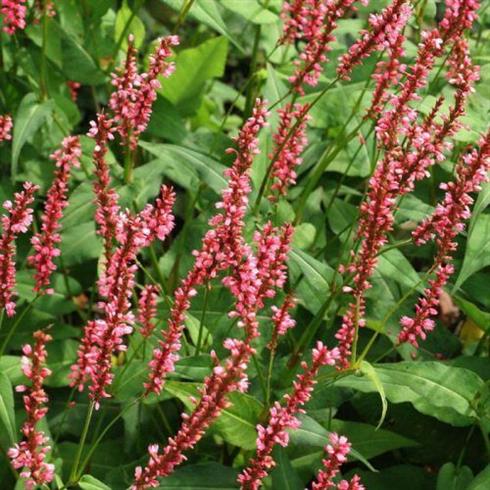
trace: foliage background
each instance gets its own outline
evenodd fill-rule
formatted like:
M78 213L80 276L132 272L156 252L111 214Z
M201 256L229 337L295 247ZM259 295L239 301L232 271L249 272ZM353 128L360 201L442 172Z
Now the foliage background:
M133 181L124 182L122 149L114 144L109 159L113 176L125 207L139 209L155 197L162 181L171 181L178 189L178 227L171 240L141 257L148 274L141 273L140 283L156 280L171 291L191 264L191 251L197 248L224 182L222 173L231 160L223 153L259 94L274 102L287 92L287 77L297 54L294 49L273 49L281 30L279 0L196 0L186 13L187 2L179 0L63 0L56 3L57 16L33 23L17 36L0 35L0 113L12 113L15 122L12 144L0 147L0 200L8 199L21 181L30 180L47 190L54 168L48 157L67 133L85 134L90 120L106 103L111 90L109 74L124 56L127 33L132 32L142 53L150 52L156 36L177 31L181 37L174 76L164 81L148 129L140 144ZM396 217L397 226L382 257L368 297L368 327L361 332L360 347L365 346L374 332L380 332L367 358L374 369L343 378L333 385L320 381L300 430L293 432L290 447L277 451L278 467L267 481L268 488L304 488L319 466L328 429L347 434L356 452L346 471L360 473L368 489L489 489L488 445L490 406L488 402L490 307L490 186L483 188L457 256L457 270L436 330L415 354L409 346L393 349L400 316L411 312L433 254L433 246L414 247L407 241L414 224L430 213L441 194L437 184L448 179L455 163L451 157L411 194L403 199ZM334 269L346 259L353 245L352 230L367 181L378 156L369 124L362 125L356 137L344 141L345 129L356 128L368 96L356 105L377 60L373 56L355 71L351 81L336 85L313 109L308 131L309 142L296 188L275 209L262 207L277 222L296 221L294 249L290 256L291 281L298 296L297 326L281 346L272 376L273 400L289 389L294 371L287 362L317 337L331 344L345 303L339 294L326 305L336 281ZM47 382L51 401L46 430L56 442L53 456L61 475L69 470L82 428L88 399L80 395L74 408L65 410L69 392L67 375L74 360L83 322L92 314L101 245L93 223L91 141L83 135L83 163L71 181L70 202L63 219L62 253L53 296L34 301L32 273L24 264L30 247L27 237L19 244L18 317L4 321L0 333L0 409L9 412L0 418L0 480L9 488L16 486L4 454L22 421L21 399L15 394L15 415L10 385L22 381L19 360L20 345L30 340L32 332L49 324L55 340L49 347L49 365L54 372ZM222 341L232 325L227 316L231 301L223 287L214 286L206 309L201 295L192 306L183 358L162 396L124 411L124 407L139 393L147 362L139 357L125 370L123 356L113 359L119 374L115 397L98 413L92 440L119 413L124 413L96 450L87 471L114 489L126 487L149 442L164 441L177 429L181 412L210 368L210 349L223 355ZM255 425L264 415L264 401L257 371L267 370L267 351L259 349L258 363L251 368L252 386L249 395L233 394L233 403L191 455L187 465L162 482L162 488L235 488L236 469L253 453L256 434ZM458 133L453 156L487 129L490 106L490 1L484 0L471 41L473 58L481 67L481 78L464 119L469 128ZM369 12L381 10L388 2L373 0L353 17L340 21L331 61L344 52L365 24ZM441 5L433 0L414 1L416 11L407 46L407 58L414 56L421 29L439 17ZM257 190L264 174L271 145L269 127L261 135L261 154L255 162L252 178ZM434 75L419 107L428 111L438 95L448 92L445 80ZM302 98L311 101L335 74L335 63L327 63L318 88ZM312 177L331 144L340 149L316 181ZM200 322L205 326L204 354L193 356ZM71 101L67 80L81 83L77 102ZM163 327L168 308L161 301L159 325ZM102 488L88 478L81 488ZM381 414L386 409L381 429L375 430ZM138 341L133 339L127 356Z

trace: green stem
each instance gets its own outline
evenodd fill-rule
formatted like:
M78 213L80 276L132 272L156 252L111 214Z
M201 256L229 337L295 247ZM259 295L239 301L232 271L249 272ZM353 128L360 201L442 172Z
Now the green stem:
M87 437L90 425L95 407L95 402L91 401L86 416L81 436L78 447L78 450L70 473L69 482L73 483L77 482L78 469L83 451Z
M153 268L157 276L158 280L159 283L165 296L167 295L167 289L165 280L159 266L158 261L155 250L153 245L152 243L149 247L150 258L152 265Z
M42 52L41 57L40 78L40 82L41 100L46 100L48 96L47 83L47 54L46 56L47 48L48 26L48 17L46 13L46 0L45 0L43 4L42 35Z
M269 363L268 368L266 391L266 405L269 409L270 405L271 396L272 374L276 348L274 348L273 348L270 353Z
M125 157L124 174L124 180L126 184L130 184L131 183L133 178L134 156L134 151L130 149L129 144L126 147Z
M206 313L208 306L210 287L209 281L205 284L205 288L204 303L203 308L201 316L198 336L195 353L195 356L198 356L200 354L202 345L203 337L204 325Z
M249 76L249 80L254 80L257 67L257 60L258 56L260 39L261 31L261 26L256 24L255 29L254 42L253 46L252 53ZM253 107L255 98L256 86L255 82L248 85L245 108L245 117L249 117L252 112Z
M263 392L264 400L266 400L268 395L267 394L267 389L265 380L261 369L255 354L253 354L252 357L253 362L257 372L259 383Z
M26 314L31 311L35 303L39 297L38 294L34 299L22 312L16 319L16 320L6 337L0 348L0 358L4 353L4 352L16 330L18 326Z
M176 34L181 26L192 6L195 0L187 0L183 5L182 9L179 13L177 21L174 28L173 33Z

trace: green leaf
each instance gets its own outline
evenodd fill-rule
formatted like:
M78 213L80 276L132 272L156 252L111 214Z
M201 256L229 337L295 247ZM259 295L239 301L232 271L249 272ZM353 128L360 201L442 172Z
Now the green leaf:
M179 469L169 476L161 480L161 485L157 488L168 490L172 489L179 490L232 490L240 487L236 481L237 473L235 469L221 465L217 463L205 463L203 464L189 465Z
M21 357L17 356L4 355L0 357L0 373L1 373L7 376L11 383L15 384L19 384L23 379L23 374L21 368Z
M105 76L89 53L84 48L84 42L60 28L60 32L62 47L62 60L63 70L67 79L89 85L97 85L103 83L106 78Z
M468 486L466 490L487 490L490 486L490 464L485 469L477 475L470 485Z
M47 117L52 113L54 106L53 101L49 100L39 104L37 97L34 93L28 93L22 100L20 104L14 121L11 168L12 178L14 181L17 174L18 162L21 150L26 142L31 139L44 122Z
M124 1L123 5L118 11L116 17L114 31L114 39L117 43L121 35L124 35L121 47L123 51L127 51L127 39L130 33L134 36L134 42L136 47L139 48L143 43L145 36L145 27L140 18L136 16L128 6L126 1ZM125 27L129 21L129 25L124 34Z
M382 406L382 410L379 422L378 423L376 429L379 429L383 423L386 416L388 405L386 400L386 396L384 388L375 369L371 364L366 361L362 361L360 371L364 374L371 380L377 391L380 397Z
M389 279L395 280L407 290L413 289L421 292L425 289L419 276L411 264L401 252L397 249L391 249L379 255L378 260L377 272Z
M166 144L157 144L140 141L139 145L144 149L155 155L158 159L151 163L161 169L162 173L172 180L188 189L195 190L201 180L205 183L218 194L226 185L226 181L222 175L226 167L209 157L198 152L181 146ZM189 178L194 175L195 179Z
M355 449L361 453L365 458L370 459L390 451L401 448L418 446L419 444L415 441L390 431L382 429L378 429L371 425L363 423L333 419L331 422L331 430L347 437Z
M466 490L473 479L473 474L470 468L465 465L458 469L453 463L445 463L439 471L437 481L437 486L436 490Z
M86 222L77 226L73 226L67 229L63 230L62 235L61 251L64 265L69 266L82 263L88 260L98 258L102 250L102 246L100 241L97 237L95 231L95 224L92 222Z
M0 372L0 444L3 449L6 449L14 444L16 440L15 433L15 423L14 402L12 385L9 379L5 373Z
M213 424L213 428L229 443L247 450L251 450L255 449L257 433L256 432L256 425L263 408L262 404L250 395L234 392L227 396L232 405L224 410L221 415ZM199 398L199 394L197 390L199 385L192 383L185 383L173 381L168 381L165 386L165 390L181 400L188 409L193 409L194 405L190 399L191 396Z
M446 423L457 426L467 426L472 424L477 420L478 416L473 406L473 400L484 387L484 382L478 375L466 369L446 365L436 362L399 362L401 363L375 365L374 368L383 387L387 399L394 403L410 402L421 413L432 416ZM337 381L337 385L356 389L363 392L372 392L378 390L367 377L349 376Z
M270 24L278 21L278 16L261 5L258 0L247 0L247 2L243 2L242 0L221 0L222 5L229 10L239 14L251 23L258 24Z
M90 475L83 475L79 481L78 484L82 490L110 490L110 487L101 482L101 481Z
M321 262L299 249L293 247L289 255L289 266L291 270L291 275L294 284L301 275L302 278L296 289L297 296L303 306L314 313L318 311L329 293L329 288L333 275L333 269L325 263Z
M457 296L454 296L453 299L457 306L479 327L486 332L490 332L490 313L485 312L481 310L475 305L469 301Z
M189 17L193 18L203 23L223 35L241 51L244 52L243 48L230 31L222 17L215 0L200 0L194 2L188 13ZM182 0L159 0L170 6L179 13L182 7Z
M206 41L196 47L183 50L178 53L175 62L175 72L167 79L163 80L161 94L181 110L187 114L193 114L198 108L200 104L200 96L204 88L205 82L212 78L222 76L224 72L228 49L228 43L225 37L217 37Z
M474 273L489 265L490 265L490 215L480 215L468 235L465 255L462 266L455 285L453 289L453 293Z
M276 462L276 467L271 474L272 480L272 488L287 490L304 490L305 487L296 472L292 466L285 449L279 446L274 449L274 458Z

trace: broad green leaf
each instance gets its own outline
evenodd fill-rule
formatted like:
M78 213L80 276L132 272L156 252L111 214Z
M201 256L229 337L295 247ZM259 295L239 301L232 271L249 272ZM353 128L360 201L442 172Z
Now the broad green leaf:
M466 369L454 367L435 362L399 362L401 363L376 365L374 366L380 382L383 386L387 399L394 403L410 402L421 413L432 416L446 423L457 426L465 426L473 424L477 420L478 416L473 406L473 400L484 387L484 382L478 375ZM369 392L378 391L368 377L349 376L337 381L337 385L356 389L363 392Z
M453 463L445 463L439 471L437 481L437 486L436 490L466 490L473 479L473 474L470 468L465 465L458 469Z
M457 306L479 327L486 332L490 332L490 313L485 312L481 310L475 305L469 301L457 296L454 296L453 299Z
M73 226L77 226L83 223L93 221L95 209L94 202L94 195L91 184L87 182L84 182L74 189L70 196L68 205L64 211L62 221L61 219L62 228L67 229Z
M82 263L88 260L98 258L102 250L102 246L100 241L97 237L95 231L95 224L92 222L86 222L77 226L73 226L67 229L63 230L62 235L61 251L64 265L68 266Z
M331 422L331 430L347 437L355 449L361 453L365 458L370 459L379 455L396 449L408 447L414 447L420 445L415 441L388 430L378 429L371 425L363 423L333 419Z
M187 133L184 120L174 106L170 102L160 95L159 95L153 105L153 109L150 121L147 130L149 134L159 137L177 144L181 142L186 137Z
M161 480L160 486L157 489L168 490L172 489L179 490L231 490L239 488L236 478L238 473L235 469L215 463L202 463L204 464L189 465L178 469L171 475Z
M124 1L123 5L117 12L114 31L114 40L119 42L120 36L125 36L120 48L125 52L127 49L127 38L131 33L134 37L134 42L136 47L139 48L143 43L145 36L145 26L139 17L134 14L128 6L126 1Z
M291 271L291 276L295 284L299 277L302 277L296 289L296 291L299 301L308 309L314 313L318 311L323 303L327 298L329 294L329 288L333 275L333 269L325 263L321 262L299 249L293 247L289 255L289 264Z
M14 119L11 168L12 178L14 181L17 174L18 162L21 150L26 142L31 139L47 118L52 112L54 106L53 101L49 100L39 104L36 94L29 93L22 99Z
M490 486L490 465L488 465L483 471L479 473L467 488L466 490L487 490Z
M263 408L262 404L250 395L234 392L227 396L232 405L223 411L221 415L213 424L214 429L229 443L247 450L251 450L255 449L256 439L257 435L256 430L256 425ZM195 407L190 399L191 395L199 399L198 384L168 381L165 386L165 390L181 400L189 410Z
M14 402L12 385L8 377L4 372L0 372L0 445L4 450L13 445L16 441L15 432L15 423Z
M76 360L79 342L72 339L65 339L53 342L48 345L48 367L51 369L52 373L45 381L46 386L53 387L59 387L68 386L70 382L68 375L70 374L72 365Z
M454 292L474 273L489 265L490 265L490 215L481 214L468 235L465 255L461 269L455 285L453 291Z
M248 0L245 2L242 0L221 0L221 4L227 9L239 14L251 23L258 24L270 24L278 21L278 16L269 10L263 7L258 0Z
M382 383L375 369L371 364L364 360L361 364L361 373L365 374L372 382L376 389L379 395L381 400L382 410L380 418L378 423L376 429L379 429L383 423L386 416L388 405L386 400L386 396L384 388Z
M314 225L310 223L302 223L295 227L293 239L293 245L298 248L302 250L307 250L314 242L316 233L316 229Z
M435 475L422 467L413 465L404 464L389 467L375 473L360 469L355 471L361 478L362 482L367 489L380 490L434 490L436 483Z
M424 286L419 276L411 264L401 252L397 249L391 249L379 255L378 260L377 272L389 279L395 280L407 290L413 289L421 292L424 290Z
M185 187L195 190L200 181L205 182L212 189L218 193L226 186L226 181L222 175L226 167L207 156L196 151L181 146L166 144L157 144L140 141L140 146L157 157L156 161L152 163L156 166L161 168L163 173ZM198 176L198 181L189 180L189 174Z
M63 70L67 79L89 85L97 85L104 82L106 77L97 65L92 56L88 53L84 47L84 42L73 35L69 34L60 27L60 32L62 47L62 58Z
M285 449L279 446L274 449L274 458L276 462L276 467L271 474L272 480L272 488L275 488L285 490L304 490L305 487L296 472L292 466Z
M78 484L82 490L110 490L110 487L101 482L101 481L90 475L83 475Z
M243 48L228 28L222 17L216 0L200 0L194 2L188 13L189 17L193 18L203 23L223 35L235 45L240 51L244 52ZM180 12L183 5L181 0L159 0L172 7L175 11Z
M290 431L290 439L292 444L300 446L325 448L329 441L329 432L323 426L307 415L300 415L298 417L301 422L301 426L297 429ZM349 452L353 459L361 461L365 466L375 472L374 468L363 455L359 453L355 447Z
M200 103L199 98L203 90L205 82L210 79L215 77L219 77L223 75L228 51L228 43L225 37L216 37L206 41L196 47L183 50L178 53L175 62L175 71L172 76L164 80L162 84L161 94L176 106L182 111L188 114L194 113L198 108Z

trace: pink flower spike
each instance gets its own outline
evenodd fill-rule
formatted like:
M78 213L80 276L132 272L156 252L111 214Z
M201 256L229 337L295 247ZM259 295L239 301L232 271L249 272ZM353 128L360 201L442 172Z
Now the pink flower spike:
M262 481L276 464L272 456L272 451L275 445L287 446L289 441L288 429L296 429L301 425L297 415L305 412L302 408L310 399L316 382L316 377L321 367L327 365L334 366L341 355L337 348L330 351L321 342L317 342L316 346L312 351L312 360L310 364L302 363L303 373L299 374L293 384L294 388L292 393L284 396L282 405L277 401L270 410L269 420L267 426L258 425L257 449L255 457L250 461L248 466L240 473L238 480L243 490L258 490L262 485Z
M138 305L139 305L139 309L138 320L141 326L140 332L143 337L146 338L150 337L155 327L154 319L156 318L157 312L157 300L160 293L160 289L159 286L153 285L146 285L141 293Z
M12 137L11 132L13 125L12 119L10 115L0 115L0 142L5 141L11 140Z
M47 444L49 440L42 431L37 430L36 426L45 416L47 412L48 397L43 387L44 379L52 373L45 365L47 357L46 344L52 337L42 331L36 331L33 335L36 342L33 347L26 344L23 349L22 368L24 374L31 382L29 386L20 385L17 390L23 394L24 407L27 415L26 419L21 429L23 440L8 450L8 455L12 461L12 466L18 470L22 469L20 476L25 479L25 487L29 489L50 483L54 476L54 465L45 462L46 458L51 448Z
M277 348L278 337L285 335L289 329L294 328L297 322L291 316L289 312L296 304L296 300L292 294L288 294L285 299L281 307L272 306L271 309L273 313L272 318L273 326L274 326L271 340L267 347L273 351Z
M27 0L1 0L0 12L3 18L3 31L10 35L14 35L16 31L25 29L26 25L26 16L27 8L25 4Z
M55 161L56 168L53 182L47 193L47 197L43 214L41 218L41 231L35 234L31 240L35 253L28 258L28 263L36 268L35 278L36 282L34 291L48 293L52 292L48 289L51 275L56 269L53 259L60 255L60 249L56 245L62 240L59 231L61 226L60 221L63 215L63 210L68 204L67 197L69 176L72 167L78 167L81 154L79 138L71 136L64 139L60 149L51 155L51 159Z
M433 318L438 312L439 300L443 288L454 271L454 266L450 263L457 248L456 236L464 230L464 223L470 216L470 205L474 202L470 194L479 191L483 183L488 181L488 173L490 169L490 130L485 137L481 138L479 147L462 156L456 166L456 177L454 181L441 185L446 191L443 201L437 205L434 213L423 221L413 233L413 238L416 244L426 243L430 239L434 239L437 247L437 253L431 270L435 271L435 278L429 281L429 286L416 306L414 318L404 317L400 320L402 328L398 338L399 343L408 342L418 348L418 339L426 339L426 334L435 328Z
M5 308L7 315L10 317L15 314L15 303L12 298L16 280L15 256L16 252L15 240L19 234L25 233L32 222L32 215L33 211L31 206L34 201L34 193L38 190L38 186L26 181L23 185L23 191L14 194L14 204L10 201L5 201L4 206L8 214L4 214L1 218L3 228L0 238L0 308Z

